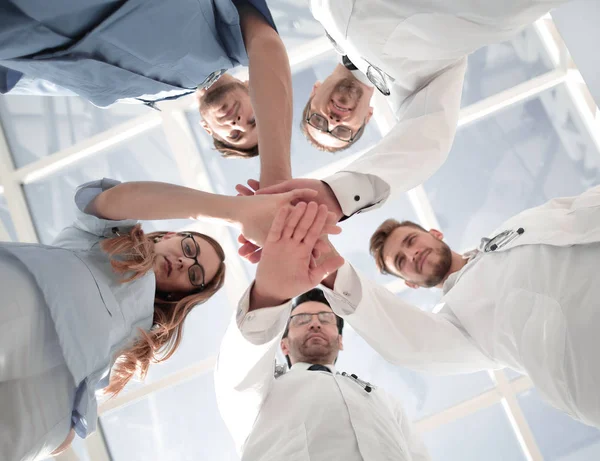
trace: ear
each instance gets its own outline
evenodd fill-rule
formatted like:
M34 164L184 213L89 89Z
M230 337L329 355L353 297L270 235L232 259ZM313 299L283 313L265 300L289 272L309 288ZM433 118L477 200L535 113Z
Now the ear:
M428 231L430 232L429 233L437 239L439 240L443 240L443 233L440 231L436 229L432 229Z
M212 130L208 124L205 120L200 120L200 124L207 133L212 136Z
M321 86L321 82L317 80L313 86L310 96L310 98L314 97L315 94L318 89Z
M406 286L411 287L409 288L415 289L419 288L419 285L416 284L408 281L405 281Z
M375 109L371 106L370 105L368 113L365 120L365 125L369 122L373 114L374 110Z
M343 337L342 335L338 335L338 342L339 350L342 351L344 350L343 343Z
M289 354L289 347L288 338L283 338L280 343L280 346L284 356L288 356Z
M247 80L243 81L242 84L248 88L249 86L249 81Z

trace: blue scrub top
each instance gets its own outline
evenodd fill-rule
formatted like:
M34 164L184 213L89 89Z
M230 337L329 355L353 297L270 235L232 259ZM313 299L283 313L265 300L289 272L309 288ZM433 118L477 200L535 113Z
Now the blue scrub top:
M9 252L23 263L33 275L44 297L53 321L66 364L74 379L77 391L72 414L74 426L79 436L84 437L95 430L97 419L97 406L95 391L106 387L111 369L117 354L128 346L137 337L140 328L149 331L153 323L155 288L155 277L152 271L136 280L123 285L119 276L112 269L108 255L101 249L100 244L103 239L128 232L136 224L136 220L113 221L104 219L85 213L86 206L101 192L120 182L105 179L88 183L79 187L75 195L76 221L58 235L52 246L36 244L14 243L0 243L2 249Z
M248 63L237 10L235 3L247 2L253 5L275 29L274 22L265 0L55 0L50 2L43 0L14 0L0 2L0 92L6 93L17 84L22 75L35 79L47 80L76 93L100 107L108 106L120 99L133 98L167 92L175 93L179 96L192 92L212 74Z

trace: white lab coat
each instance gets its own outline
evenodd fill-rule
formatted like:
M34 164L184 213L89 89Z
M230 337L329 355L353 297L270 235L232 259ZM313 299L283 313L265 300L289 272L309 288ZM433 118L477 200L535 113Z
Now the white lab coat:
M289 304L248 312L248 290L241 300L237 317L228 328L222 343L215 372L215 389L220 412L244 461L328 461L334 459L348 461L426 461L430 459L422 443L412 430L410 422L398 402L384 391L375 387L370 394L350 378L334 373L307 370L309 364L296 364L281 377L274 378L275 357L291 310Z
M311 11L338 46L364 74L370 64L382 70L388 77L391 94L387 99L398 121L392 130L373 148L339 173L324 179L332 188L346 216L373 208L388 198L392 187L397 194L406 191L424 182L443 164L452 145L458 121L462 89L468 54L484 46L509 39L521 29L566 0L432 0L425 2L418 0L311 0Z
M600 186L576 197L554 199L539 207L527 210L508 220L492 236L504 230L524 228L524 234L493 252L477 254L461 271L451 275L445 284L442 310L436 314L424 312L402 300L384 288L362 277L348 263L339 270L333 291L325 288L325 294L337 314L343 316L367 342L390 362L420 370L439 372L465 372L509 366L529 375L536 387L550 404L586 423L600 428L600 362L596 356L600 346L600 312L598 300L600 296L600 273L597 267L600 256Z

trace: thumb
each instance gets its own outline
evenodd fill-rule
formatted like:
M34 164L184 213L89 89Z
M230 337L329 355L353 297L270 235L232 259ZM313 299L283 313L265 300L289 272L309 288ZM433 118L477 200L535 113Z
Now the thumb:
M310 277L311 283L318 284L331 273L337 271L341 267L342 267L345 261L340 255L335 257L329 258L324 261L317 267L311 270L310 271Z
M284 182L263 188L256 191L257 196L258 195L273 194L281 193L285 193L290 191L293 190L293 186L288 185Z

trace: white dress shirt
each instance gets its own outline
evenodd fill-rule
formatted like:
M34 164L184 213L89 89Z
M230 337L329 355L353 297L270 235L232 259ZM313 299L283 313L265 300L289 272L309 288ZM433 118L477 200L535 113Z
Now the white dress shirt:
M600 350L600 273L597 268L600 257L600 186L576 197L555 199L539 207L525 211L506 222L492 236L504 230L523 228L524 233L496 251L479 253L460 271L449 277L444 286L441 310L436 314L424 312L402 300L384 288L360 275L347 263L338 271L334 290L324 289L325 294L337 314L345 318L364 339L388 361L416 369L445 373L474 371L508 366L528 375L546 401L575 418L600 428L600 364L596 351Z
M237 319L228 328L222 343L215 373L215 386L220 412L244 461L328 461L333 460L356 461L427 461L429 457L398 402L384 391L375 387L369 392L352 378L337 373L334 366L330 364L331 373L307 370L310 364L296 363L290 371L277 378L273 377L275 358L291 309L289 304L248 312L249 290L241 300Z
M337 45L364 74L370 65L384 72L391 93L387 99L398 121L394 128L372 149L340 172L325 180L333 190L346 216L378 206L390 195L391 188L397 193L406 191L424 182L443 164L451 147L457 126L467 55L484 46L509 39L521 29L566 0L432 0L426 2L415 0L311 0L311 11Z

